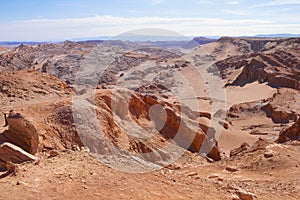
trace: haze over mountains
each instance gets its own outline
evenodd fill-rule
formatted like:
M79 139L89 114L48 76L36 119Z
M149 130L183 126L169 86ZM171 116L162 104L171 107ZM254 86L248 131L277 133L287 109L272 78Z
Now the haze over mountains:
M185 38L183 36L178 38L166 37L161 36L153 37L149 38L149 36L145 36L143 37L137 38L133 36L131 40L134 41L141 41L162 42L182 42L183 39L185 41L190 39L192 40L197 38L206 39L211 42L218 39L222 37L223 36L201 36L197 37L193 36L189 36ZM0 45L5 46L11 46L23 44L35 45L36 44L56 43L60 43L64 41L60 40L58 41L0 41ZM251 36L241 36L243 37L247 37L274 38L285 38L300 37L300 34L279 33L277 34L259 34ZM115 40L116 38L109 36L100 36L98 37L94 37L76 38L72 38L68 40L77 42L82 41L98 41ZM127 35L125 40L130 40ZM202 41L199 41L199 44L203 44ZM123 39L118 37L117 35L117 39Z

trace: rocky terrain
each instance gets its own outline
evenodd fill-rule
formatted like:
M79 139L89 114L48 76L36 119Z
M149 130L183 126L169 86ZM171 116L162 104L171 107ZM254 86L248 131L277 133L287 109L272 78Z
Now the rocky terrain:
M300 41L298 38L292 39L272 40L252 39L236 41L239 48L235 51L243 52L243 55L237 55L218 62L216 64L221 74L224 79L229 79L228 85L235 85L242 86L249 83L257 81L261 83L267 82L272 87L278 88L279 87L291 88L299 90L299 84L300 70L299 61L300 57L299 45ZM238 70L241 69L241 73L237 76L233 77L232 71ZM226 40L222 38L218 41L227 44Z
M1 108L0 149L0 169L1 199L83 199L224 199L295 199L299 196L300 182L300 50L299 38L280 39L272 38L225 38L209 41L198 38L203 44L192 49L187 53L172 46L167 48L163 45L116 41L98 42L66 42L59 44L24 45L0 48L0 86Z

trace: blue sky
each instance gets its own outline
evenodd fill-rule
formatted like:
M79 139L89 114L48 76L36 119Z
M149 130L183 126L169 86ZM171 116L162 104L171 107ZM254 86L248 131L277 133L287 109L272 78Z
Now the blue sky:
M279 33L289 33L300 34L300 0L268 0L264 1L256 0L225 0L221 1L215 0L107 0L103 1L89 0L21 0L8 1L4 0L0 0L0 41L16 40L29 41L61 40L74 38L104 36L112 36L136 29L145 28L159 28L171 30L187 36L209 36L213 35L224 36L234 36Z

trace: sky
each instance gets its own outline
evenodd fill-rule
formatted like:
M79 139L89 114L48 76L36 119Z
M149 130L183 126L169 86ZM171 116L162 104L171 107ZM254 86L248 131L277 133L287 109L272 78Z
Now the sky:
M283 33L300 34L300 0L197 0L16 0L10 1L4 0L0 0L0 41L60 41L68 39L107 36L114 36L138 29L153 28L166 29L185 36L249 36L257 34L268 34Z

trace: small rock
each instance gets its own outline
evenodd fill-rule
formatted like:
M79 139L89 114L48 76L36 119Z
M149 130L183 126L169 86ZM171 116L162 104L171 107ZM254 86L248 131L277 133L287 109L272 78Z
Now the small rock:
M8 173L16 175L14 174L16 174L18 170L18 166L15 164L11 162L7 162L6 164L6 168Z
M27 186L28 184L22 181L17 181L16 185L23 185Z
M199 175L195 172L191 172L187 174L187 176L192 177L192 176L196 176Z
M274 156L273 152L265 152L264 155L265 158L270 158Z
M233 167L227 167L224 169L230 172L234 172L239 171L237 168Z
M58 156L59 155L58 151L54 150L51 150L50 153L49 158Z
M209 175L208 178L211 179L218 178L220 177L216 174L211 174L213 175Z
M83 188L84 189L88 189L88 187L84 185Z
M205 156L206 160L211 163L215 162L214 161L213 159L208 157L209 156Z
M256 196L256 195L250 192L248 192L244 190L241 189L236 192L237 196L241 199L239 200L253 200Z
M172 170L178 170L182 168L182 165L175 164L171 164L165 167Z
M80 151L81 150L79 146L77 145L72 145L72 150L75 151Z
M90 153L90 149L87 147L81 147L81 151L86 153Z
M222 178L218 177L217 180L223 182L225 180Z
M223 121L219 121L219 124L222 125L224 129L229 129L229 124L227 122Z

